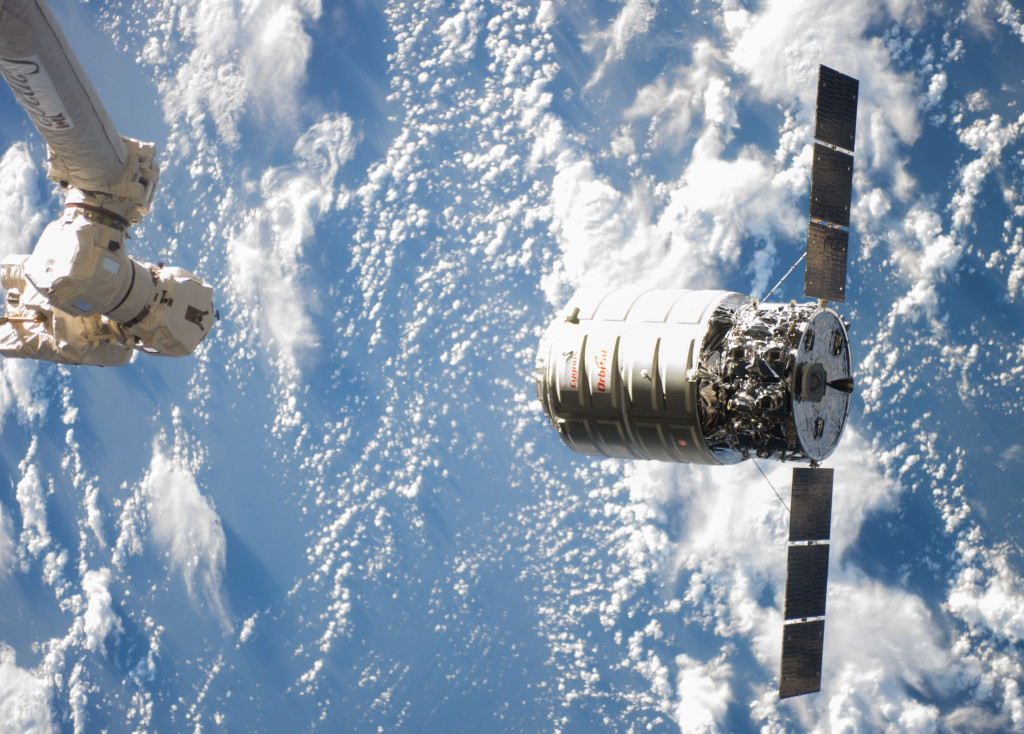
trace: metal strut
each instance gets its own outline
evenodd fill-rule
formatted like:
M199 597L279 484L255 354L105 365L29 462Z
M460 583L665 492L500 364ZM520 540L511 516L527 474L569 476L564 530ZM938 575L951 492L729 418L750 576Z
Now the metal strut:
M806 252L804 252L779 281L761 300L766 301L782 283L805 258L806 256Z
M779 500L788 513L791 513L790 509L780 495L763 470L757 462L756 459L752 459L753 463L758 469Z

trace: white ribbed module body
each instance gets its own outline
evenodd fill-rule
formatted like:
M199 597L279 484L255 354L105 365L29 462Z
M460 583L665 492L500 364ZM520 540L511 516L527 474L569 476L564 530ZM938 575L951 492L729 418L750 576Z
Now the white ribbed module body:
M542 406L564 442L576 452L592 455L707 464L731 464L755 456L785 460L820 461L833 452L845 425L852 384L847 329L837 313L818 304L760 304L741 294L722 291L654 290L587 288L578 291L543 335L537 359L536 388Z

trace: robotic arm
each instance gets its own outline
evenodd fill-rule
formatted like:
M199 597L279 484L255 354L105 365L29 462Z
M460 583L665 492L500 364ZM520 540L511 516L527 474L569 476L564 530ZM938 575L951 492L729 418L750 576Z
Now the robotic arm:
M213 321L212 288L195 276L179 268L143 263L125 253L126 231L148 213L159 179L155 145L120 136L43 0L0 0L0 73L48 145L48 174L65 192L64 215L46 227L31 255L11 256L0 262L0 284L7 292L5 313L0 319L0 355L40 359L61 363L118 366L127 362L133 349L156 355L188 356L209 332Z

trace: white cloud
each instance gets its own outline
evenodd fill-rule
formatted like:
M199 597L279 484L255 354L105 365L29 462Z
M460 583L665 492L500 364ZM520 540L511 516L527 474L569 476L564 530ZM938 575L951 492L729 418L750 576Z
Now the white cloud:
M44 382L45 368L33 360L11 359L4 359L0 367L0 417L5 417L9 411L13 411L19 423L30 423L44 416L49 406L49 401L46 395Z
M591 86L601 79L609 65L623 58L626 52L637 38L647 33L651 23L655 16L658 0L626 0L624 5L608 29L592 33L583 39L584 48L591 53L600 53L603 49L603 58L587 86Z
M87 606L82 617L82 627L85 648L93 652L101 651L104 641L115 630L119 633L123 632L121 621L113 609L109 588L111 577L110 569L105 568L98 570L88 570L82 578L82 587L86 596Z
M335 113L324 115L298 138L293 150L297 159L297 167L317 176L322 186L328 189L334 187L341 167L353 157L361 136L354 131L352 120L347 115ZM325 199L319 202L319 211L322 215L328 211L332 202Z
M959 708L943 718L944 729L940 727L940 731L950 731L967 734L998 734L1013 730L1011 717L1004 715L998 715L980 706L968 705Z
M763 289L775 272L775 240L800 241L807 218L795 203L808 189L810 157L809 133L798 144L794 120L786 115L777 152L769 155L753 147L743 147L728 158L722 157L737 128L737 91L729 77L727 59L707 40L694 43L691 65L659 78L640 91L625 116L635 124L648 121L647 155L665 145L676 146L685 137L695 141L683 174L675 181L634 180L627 194L596 173L592 162L575 152L566 137L553 147L559 149L552 189L552 229L564 254L543 285L551 301L564 302L564 286L576 287L583 282L631 285L641 278L648 287L713 287L724 272L735 267L751 274L754 289ZM760 245L760 256L743 263L739 262L746 238L754 238Z
M12 254L27 254L31 252L46 220L37 181L39 165L32 162L26 142L16 142L7 149L0 160L0 259Z
M991 633L1014 645L1024 639L1024 580L1010 568L1005 549L984 547L980 530L975 527L965 533L957 545L960 566L947 598L950 611L967 623L972 632Z
M6 512L3 506L0 504L0 578L8 575L17 559L16 548L13 525L11 519Z
M729 704L734 697L730 683L733 668L725 661L726 655L722 655L705 663L700 663L682 653L675 658L679 669L676 684L676 693L678 700L673 713L681 732L691 733L720 731Z
M959 130L958 135L965 148L979 154L960 168L959 184L949 203L950 223L948 232L944 230L943 221L932 200L924 199L913 205L905 212L901 229L891 229L887 236L892 252L892 260L908 286L906 293L895 301L890 316L890 326L896 315L916 319L920 314L927 317L934 332L941 335L944 331L938 287L952 277L960 263L972 233L974 214L983 185L993 172L1001 166L1004 150L1020 137L1024 116L1005 125L999 115L992 115L986 119L979 119ZM1017 288L1016 263L1009 274L1008 289L1011 299ZM1014 256L1017 252L1010 246L1007 253Z
M889 170L898 162L897 146L911 144L920 134L919 105L912 75L895 73L887 47L868 32L869 26L879 21L882 10L877 3L820 3L809 0L792 1L772 0L758 14L743 9L724 12L726 34L731 46L728 57L735 69L743 74L763 99L787 106L799 101L801 124L809 126L813 116L818 64L822 63L866 82L861 84L859 96L856 167ZM916 3L890 2L887 9L899 21L921 12ZM804 139L811 135L808 126Z
M991 103L988 97L988 92L984 89L979 89L967 94L965 98L969 112L980 112L989 108Z
M192 44L191 49L181 61L174 76L165 78L160 84L166 118L172 124L182 121L188 124L175 139L175 145L191 148L190 138L202 140L207 115L213 118L219 137L228 145L237 145L240 138L237 124L250 106L276 122L293 123L299 106L297 102L306 74L306 67L312 48L312 41L304 26L319 19L322 11L320 0L251 0L241 4L228 0L179 0L166 4L151 21L152 36L142 55L142 60L161 67L172 58L180 38Z
M635 242L646 237L654 239L650 229L635 221L636 213L630 206L641 208L641 202L630 202L629 198L595 175L592 164L584 160L573 160L565 153L552 185L552 228L562 249L562 257L559 266L564 270L548 287L550 300L561 303L564 299L559 289L564 281L577 286L585 281L618 283L640 264L628 256L631 238Z
M952 210L953 228L960 233L970 224L980 191L984 182L991 172L1000 165L1004 149L1019 138L1024 120L1024 114L1015 121L1004 125L1001 116L994 114L987 119L979 119L957 132L959 139L967 148L981 155L968 163L960 171L960 186L953 196L950 205Z
M943 95L948 85L948 78L946 72L936 72L931 77L923 104L926 109L931 109L937 107L942 101Z
M585 282L627 286L642 283L650 287L713 287L723 266L739 266L742 239L752 235L772 244L776 235L797 238L804 221L796 208L792 176L776 169L770 157L752 149L744 149L735 160L721 160L715 151L696 149L680 181L659 190L665 206L656 211L655 193L640 183L626 195L595 174L591 163L564 152L552 188L552 228L564 253L557 269L547 280L544 288L553 302L564 302L563 285L577 286ZM773 264L768 257L750 272L765 283L769 276L763 272Z
M829 731L857 730L866 725L876 731L934 731L939 712L935 706L921 704L906 695L907 688L933 691L944 697L969 690L977 681L980 670L975 660L951 648L945 635L935 623L923 600L910 592L886 586L847 564L830 577L822 677L822 696L800 708L801 718L808 727L827 716Z
M106 541L103 529L103 524L104 514L101 510L98 501L100 494L99 488L93 484L89 482L82 491L82 506L85 512L86 522L101 547L106 547Z
M695 620L714 627L718 635L751 632L766 614L756 600L763 585L770 582L778 585L784 576L785 558L785 509L753 465L691 468L679 488L687 497L686 530L675 549L678 566L693 572L686 594ZM790 479L790 466L763 464L771 483L785 498Z
M1010 0L1000 0L996 5L997 21L1001 24L1007 27L1024 43L1024 21L1020 10L1014 8Z
M551 0L540 0L535 21L538 28L544 31L549 30L556 20L557 16L554 4Z
M474 0L463 0L457 13L450 16L441 23L436 32L440 40L437 51L437 62L442 65L448 65L465 61L472 58L481 24L481 9Z
M248 89L262 109L273 116L291 116L298 108L298 99L306 74L306 66L312 51L312 40L303 27L308 23L316 23L322 12L320 0L293 0L286 2L279 0L250 0L242 13L242 26L251 36L244 41L243 66Z
M658 76L655 80L638 91L632 104L624 113L627 120L649 118L650 140L652 147L659 148L666 142L677 148L689 132L694 115L699 111L699 93L695 92L690 79L684 79L679 82L672 81L664 74Z
M251 638L255 628L259 613L255 613L245 620L239 633L238 638L238 644L244 644Z
M50 705L52 695L51 688L45 680L17 666L14 649L0 642L0 726L6 731L22 734L41 734L57 731Z
M118 523L118 534L112 559L115 566L122 570L127 557L133 555L141 555L144 551L143 533L145 528L145 519L142 507L144 501L140 496L134 494L126 499Z
M194 477L184 461L174 456L167 456L159 444L154 449L149 470L140 487L145 498L152 537L157 546L168 555L172 568L181 572L189 594L193 600L206 604L226 628L230 626L222 595L222 581L226 558L226 539L220 519L212 502L201 494Z
M78 663L72 670L68 683L67 699L71 710L71 717L74 727L75 734L81 734L85 732L88 719L88 695L91 687L85 674L82 663Z
M16 487L16 496L22 516L22 526L20 540L23 552L38 558L50 545L51 541L46 518L46 491L40 479L38 471L33 459L37 446L37 441L34 436L32 442L25 458L19 466L22 475Z
M294 147L295 161L294 166L270 168L263 173L259 185L260 205L237 215L238 204L231 196L225 197L220 210L241 224L230 230L227 242L230 298L237 304L236 316L241 321L254 321L258 328L242 333L262 333L266 347L274 352L284 380L290 384L299 371L298 351L316 346L316 331L310 310L316 303L315 295L303 287L302 280L304 249L314 235L316 223L344 198L335 184L342 165L352 157L358 140L348 116L335 114L324 116L300 136Z
M1024 446L1018 443L1010 445L1000 453L1000 457L996 464L1000 469L1005 471L1011 468L1017 471L1024 462Z
M38 165L32 161L26 142L17 142L10 146L0 159L0 259L13 254L27 254L31 252L46 220L47 215L37 181ZM0 367L0 418L15 408L21 420L30 420L40 417L45 411L48 402L38 392L36 381L37 365L24 360L6 359Z
M696 137L701 133L700 129L694 129L701 120L706 128L713 126L722 130L725 136L729 136L736 123L733 95L726 81L722 54L715 45L706 40L700 40L693 45L691 65L663 73L650 84L640 89L624 117L628 120L641 120L649 117L648 146L656 150L666 144L676 150L686 138Z
M1022 289L1024 282L1024 228L1017 226L1012 232L1004 231L1003 235L1005 249L1005 253L1001 250L994 250L985 266L989 268L998 267L1008 260L1012 259L1007 268L1007 298L1012 302L1016 301L1018 294Z

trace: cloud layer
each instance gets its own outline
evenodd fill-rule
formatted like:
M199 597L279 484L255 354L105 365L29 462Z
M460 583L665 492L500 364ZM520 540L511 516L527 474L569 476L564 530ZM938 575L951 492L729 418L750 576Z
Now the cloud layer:
M45 734L57 730L50 706L50 689L46 682L31 672L18 667L14 650L4 644L0 644L0 721L7 730L27 734Z
M227 627L231 626L222 593L222 585L226 554L226 540L220 519L212 502L201 493L192 473L179 457L168 456L158 444L154 449L149 470L141 485L153 541L169 560L171 569L180 572L189 595L198 603L205 606Z

